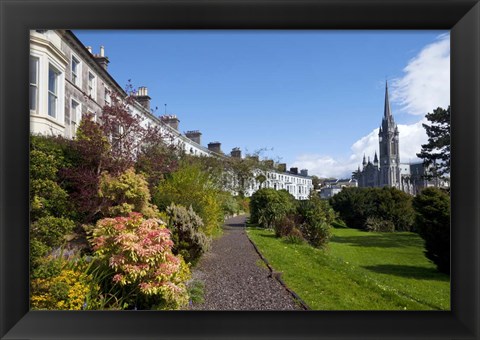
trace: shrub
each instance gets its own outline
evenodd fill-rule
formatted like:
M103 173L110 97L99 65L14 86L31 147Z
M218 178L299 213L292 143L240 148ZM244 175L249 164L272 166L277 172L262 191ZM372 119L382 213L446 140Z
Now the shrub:
M218 233L223 222L224 218L220 196L220 190L210 177L208 173L202 170L199 164L191 164L184 162L177 171L172 173L163 181L159 185L154 195L154 202L160 210L165 210L172 203L186 207L192 207L196 214L200 216L204 224L202 231L208 236Z
M240 206L237 199L227 192L222 192L220 195L221 200L222 204L222 209L225 216L233 216L239 213L240 211Z
M302 233L299 229L295 228L293 228L288 235L285 236L286 240L288 243L297 244L301 244L305 242L305 238L304 238Z
M279 190L279 191L269 188L264 188L256 191L252 196L250 200L251 223L258 223L260 227L269 228L274 227L275 222L294 210L295 204L294 197L285 190Z
M409 195L397 189L389 187L381 188L345 188L339 193L330 199L330 204L339 215L342 220L350 227L360 229L365 228L367 220L370 217L391 222L397 231L407 231L411 229L414 221L414 211L412 205L412 197Z
M45 216L47 217L42 217L36 221L32 222L30 231L31 231L30 237L50 248L58 247L62 245L65 241L65 237L73 231L75 224L72 220L65 218L61 218L50 216Z
M131 212L138 212L149 218L158 217L158 208L149 202L151 198L147 182L142 174L136 174L134 169L131 168L117 176L112 176L106 172L101 175L99 190L99 197L108 200L103 209L106 216L126 216Z
M439 271L450 274L450 198L448 194L437 188L427 188L414 198L413 203L416 213L415 225L418 232L425 241L426 255L430 260L436 264Z
M275 220L274 226L275 236L278 237L284 237L290 235L295 227L295 222L292 216L285 216L280 219L276 221Z
M203 227L203 223L200 217L195 213L191 207L187 210L185 207L173 204L172 204L167 208L168 226L172 233L172 239L174 243L173 249L173 253L182 255L187 262L194 262L204 253L208 250L210 243L210 239L201 231Z
M58 185L55 181L48 179L34 179L30 181L31 186L30 188L31 206L31 219L35 220L41 217L48 216L66 217L72 215L72 207L69 201L67 192Z
M79 310L88 308L88 301L98 293L98 286L92 283L92 278L81 268L76 268L71 264L60 259L53 260L49 259L44 263L44 267L42 271L37 272L37 277L33 278L31 282L31 305L33 309L64 310Z
M395 231L395 226L391 221L385 220L380 219L375 217L368 217L364 226L364 229L368 231L377 232L391 232Z
M94 255L98 263L113 270L113 277L109 277L113 283L118 285L133 297L129 304L138 306L137 301L141 302L140 308L179 309L188 302L186 283L191 275L188 267L181 256L175 256L172 252L173 243L171 239L171 232L156 219L144 219L140 213L130 213L129 217L106 218L98 221L92 233L91 241L94 251Z
M297 208L297 224L304 238L314 247L322 247L327 243L330 237L330 224L333 222L335 215L327 203L323 201L316 195L311 195L308 200L299 201Z

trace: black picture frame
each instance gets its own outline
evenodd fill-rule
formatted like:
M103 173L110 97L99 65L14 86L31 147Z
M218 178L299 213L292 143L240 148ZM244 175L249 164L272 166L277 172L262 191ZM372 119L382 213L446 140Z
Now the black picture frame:
M479 235L480 119L480 4L471 0L424 0L414 1L383 0L272 0L268 1L212 0L183 1L147 0L136 1L22 0L0 0L1 47L0 74L0 158L1 162L0 185L0 339L268 339L353 339L479 339L479 252L480 240ZM452 209L452 230L451 311L433 312L207 312L180 311L176 312L95 312L51 312L29 311L28 240L29 209L28 190L29 137L28 80L29 30L34 28L111 29L121 28L138 29L418 29L451 29L452 182L451 187Z

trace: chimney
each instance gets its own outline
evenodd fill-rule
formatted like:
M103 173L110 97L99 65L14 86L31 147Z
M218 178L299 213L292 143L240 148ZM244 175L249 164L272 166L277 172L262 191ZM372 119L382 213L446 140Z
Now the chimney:
M290 169L290 173L293 174L297 175L298 173L298 168L296 167L291 167Z
M282 172L286 172L287 166L286 168L286 163L282 163L278 164L278 171Z
M179 123L180 122L176 115L164 115L160 117L161 121L167 125L178 131Z
M139 87L138 91L136 95L136 99L143 107L149 111L150 111L150 102L151 98L148 95L148 91L147 87Z
M90 46L86 46L86 47L90 54L91 53L92 55L92 47Z
M98 64L100 64L106 71L109 63L108 57L105 56L105 51L104 46L100 46L100 53L98 54L94 54L94 57ZM90 53L91 51L91 47L87 47L87 49L89 48Z
M236 147L234 148L233 148L230 154L232 158L236 158L241 159L242 155L241 157L241 152L240 148Z
M185 134L185 136L194 142L200 145L201 143L201 137L202 133L201 132L197 130L192 130L194 131L187 131Z
M300 172L301 175L307 177L308 175L308 169L302 169Z
M219 142L212 142L208 144L208 149L213 152L218 153L222 153L221 148L221 143Z

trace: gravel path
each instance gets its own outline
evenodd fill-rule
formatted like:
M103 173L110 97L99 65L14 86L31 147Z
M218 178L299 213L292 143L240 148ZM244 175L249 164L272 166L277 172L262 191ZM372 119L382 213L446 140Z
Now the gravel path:
M194 304L190 309L197 310L302 310L281 284L273 278L269 276L270 272L265 266L246 235L244 227L245 216L238 216L227 220L224 226L224 235L213 242L211 250L202 256L198 264L193 270L193 278L203 281L205 285L205 302L201 304Z

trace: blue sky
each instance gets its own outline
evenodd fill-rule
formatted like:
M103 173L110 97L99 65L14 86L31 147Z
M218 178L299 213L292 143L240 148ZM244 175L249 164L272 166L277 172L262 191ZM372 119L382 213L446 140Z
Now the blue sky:
M122 87L130 78L135 87L146 86L152 99L152 107L158 107L157 115L163 114L167 103L167 114L175 114L180 118L180 131L198 130L202 132L202 145L212 141L220 141L224 152L229 153L233 147L240 147L244 153L264 148L269 150L262 155L302 168L309 168L310 173L325 177L344 177L356 169L361 147L371 151L379 145L374 139L374 129L380 125L383 109L385 79L391 83L392 109L397 124L405 126L404 139L400 128L400 149L404 145L403 162L415 158L412 143L425 137L411 138L413 133L420 134L419 123L428 109L448 105L449 83L449 70L445 70L449 56L449 37L446 31L167 31L94 31L74 30L77 37L87 46L92 46L94 53L98 53L100 44L105 46L105 53L110 59L109 71ZM414 132L409 126L415 126Z

